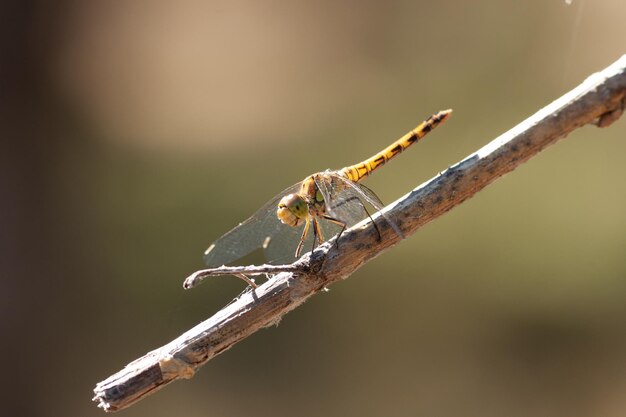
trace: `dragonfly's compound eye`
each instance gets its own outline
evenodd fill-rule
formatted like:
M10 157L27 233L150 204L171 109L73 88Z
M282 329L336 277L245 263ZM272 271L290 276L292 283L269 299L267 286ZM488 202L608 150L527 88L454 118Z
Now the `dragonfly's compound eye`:
M281 199L278 205L277 216L283 224L295 227L301 224L307 216L307 204L301 196L297 194L289 194Z

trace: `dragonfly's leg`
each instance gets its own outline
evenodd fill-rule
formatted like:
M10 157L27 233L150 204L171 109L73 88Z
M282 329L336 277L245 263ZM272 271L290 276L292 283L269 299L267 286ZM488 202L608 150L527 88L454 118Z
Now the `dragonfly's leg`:
M319 226L317 221L315 217L312 218L313 228L313 235L311 252L313 252L315 248L316 242L316 241L319 237Z
M315 248L316 244L316 239L317 241L319 246L320 245L324 242L324 237L321 229L320 224L316 217L312 217L313 229L314 237L313 235L313 239L312 252Z
M347 223L341 221L330 216L326 215L322 216L327 220L332 222L342 227L336 238L335 243L335 244L338 248L338 241L340 237L347 227Z
M346 202L353 200L357 200L362 207L365 212L372 223L377 232L379 241L383 238L378 227L376 223L371 216L367 208L359 198L355 197L351 197L351 198L346 200ZM346 228L347 225L343 222L325 215L324 218L337 224L343 227L339 234L337 235L337 241L341 235ZM337 207L338 207L342 204L340 203Z
M363 204L363 208L367 214L374 227L377 232L379 242L382 238L382 236L378 227L375 221L373 220L366 207Z
M313 221L315 228L318 241L318 244L322 244L323 243L325 239L321 229L319 221L318 221L314 216Z
M379 242L382 238L382 236L378 227L376 223L372 218L367 208L360 199L355 197L358 201L359 203L362 207L365 212L372 223L377 232Z
M301 236L301 238L296 250L295 254L295 258L299 257L305 240L308 233L309 228L310 224L310 219L307 215L305 222L305 224L303 232Z

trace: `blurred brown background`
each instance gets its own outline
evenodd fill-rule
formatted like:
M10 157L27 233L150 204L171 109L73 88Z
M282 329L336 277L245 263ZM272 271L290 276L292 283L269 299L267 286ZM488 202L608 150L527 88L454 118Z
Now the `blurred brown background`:
M452 107L455 115L428 139L366 181L388 203L494 138L626 53L626 3L622 0L455 1L325 2L289 1L79 1L33 2L15 0L2 2L0 82L2 94L1 208L1 252L2 410L6 416L104 416L90 400L94 384L214 313L244 289L241 281L224 277L184 293L181 279L202 266L201 255L206 246L282 189L315 171L352 164L381 149L434 111ZM127 416L558 416L626 416L626 120L606 129L584 127L374 261L284 318L279 327L261 331L209 363L191 381L177 382L122 413Z

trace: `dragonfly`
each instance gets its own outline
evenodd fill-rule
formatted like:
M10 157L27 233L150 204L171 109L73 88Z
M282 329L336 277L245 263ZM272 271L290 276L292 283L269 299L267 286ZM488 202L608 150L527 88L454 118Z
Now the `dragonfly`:
M204 261L210 267L226 265L262 248L269 264L289 263L300 256L303 247L309 243L314 247L324 242L325 237L339 235L348 227L352 226L370 216L365 203L380 211L384 205L374 192L360 182L409 147L420 140L449 117L453 110L443 110L433 115L387 147L364 161L338 170L327 170L310 175L300 182L289 187L273 198L246 220L238 225L211 244L204 254ZM399 236L403 236L398 226L383 215L385 220Z

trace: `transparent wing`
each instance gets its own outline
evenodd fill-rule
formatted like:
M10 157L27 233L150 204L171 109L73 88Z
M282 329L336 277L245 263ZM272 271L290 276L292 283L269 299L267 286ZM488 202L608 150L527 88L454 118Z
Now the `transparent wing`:
M338 180L337 176L328 171L316 178L316 184L323 197L325 202L326 214L331 217L342 222L346 223L348 227L357 223L367 217L367 213L361 201L360 195L344 185L342 181Z
M274 197L249 218L219 238L205 252L204 261L210 268L231 263L262 247L268 262L273 264L292 263L295 259L295 251L301 237L303 226L293 227L282 224L276 214L278 203L284 195L300 192L301 182L293 185ZM383 204L373 191L363 185L352 181L333 171L326 171L315 181L325 201L327 214L335 219L345 223L350 227L369 216L364 203L366 202L378 212L383 208ZM341 227L331 222L319 218L324 240L328 240L340 231ZM307 251L313 249L313 235L312 230L305 239L303 250ZM383 217L400 237L404 236L398 226L384 215Z
M300 182L283 191L268 202L249 218L219 238L205 251L204 260L209 267L214 267L228 264L249 254L259 248L263 248L265 256L270 263L292 262L294 258L294 253L302 231L302 227L291 227L281 223L276 214L277 206L280 199L288 194L298 192L300 188ZM291 252L291 258L287 255Z
M300 240L304 226L292 227L281 224L282 227L279 233L272 237L271 241L263 253L270 264L288 264L296 261L295 252ZM313 232L311 227L303 245L302 254L312 250L313 246Z
M376 194L369 188L359 183L354 182L334 171L326 171L323 176L324 180L319 182L318 187L321 191L326 202L326 209L329 215L346 223L350 227L369 216L364 203L368 203L377 211L382 210L384 206L382 202ZM399 227L385 215L381 215L400 237L404 237Z

